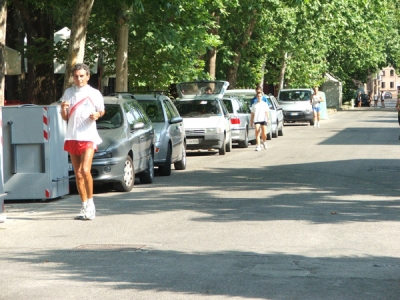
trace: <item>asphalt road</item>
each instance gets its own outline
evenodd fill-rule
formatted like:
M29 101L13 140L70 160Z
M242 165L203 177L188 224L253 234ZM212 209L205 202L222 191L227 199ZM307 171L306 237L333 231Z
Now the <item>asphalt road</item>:
M136 185L131 193L116 193L98 189L95 196L98 217L92 221L73 221L80 208L78 195L71 195L49 202L6 202L7 222L0 224L0 299L255 299L400 299L400 254L399 147L397 115L393 109L366 109L335 112L317 128L302 124L286 124L284 136L268 141L269 150L255 153L253 145L246 149L235 148L224 156L206 152L189 152L186 171L173 171L170 177L156 177L153 185Z

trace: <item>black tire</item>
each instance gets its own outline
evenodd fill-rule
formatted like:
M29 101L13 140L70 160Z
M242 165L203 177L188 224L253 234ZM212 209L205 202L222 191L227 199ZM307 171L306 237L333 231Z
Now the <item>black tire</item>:
M248 148L249 139L248 138L248 131L246 128L245 133L245 137L243 141L241 141L238 143L240 148Z
M124 169L123 180L119 182L114 183L113 185L116 191L121 192L127 192L131 191L134 185L135 177L134 168L132 158L128 155L125 162Z
M226 150L225 135L223 139L223 144L221 148L219 150L219 155L224 155L226 154Z
M139 179L142 184L149 184L153 183L154 177L154 164L153 153L151 153L147 163L147 167L145 171L141 172L139 175Z
M182 148L182 158L181 160L174 163L174 166L176 170L185 170L186 168L187 161L186 160L186 144L184 144Z
M226 145L226 152L231 152L232 150L232 139L230 138L228 143Z
M168 148L165 163L163 166L159 166L159 172L161 176L170 176L171 174L171 158L172 152L171 145L168 145Z
M284 132L284 125L282 121L282 125L280 130L278 130L278 134L279 136L283 136L284 134L283 130Z
M310 122L310 126L314 126L314 120L313 120L311 121Z
M267 140L271 140L272 138L272 137L271 133L268 133L266 137Z

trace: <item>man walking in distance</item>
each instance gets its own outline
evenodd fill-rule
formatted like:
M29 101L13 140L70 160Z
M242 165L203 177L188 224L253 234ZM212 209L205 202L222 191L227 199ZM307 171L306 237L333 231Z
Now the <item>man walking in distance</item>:
M385 93L383 90L381 93L381 107L384 108L385 108L384 99L385 101Z
M260 142L260 132L262 139L262 146L266 149L268 148L266 143L266 139L267 125L269 122L269 104L261 100L263 96L262 92L257 92L256 96L258 101L251 106L251 113L250 126L253 127L255 126L256 146L256 151L261 151Z
M318 87L314 87L313 89L314 91L311 97L311 101L310 101L312 105L314 114L314 127L320 127L320 123L319 125L320 119L320 102L322 102L324 101L318 91Z
M69 152L76 179L76 184L82 203L82 207L80 213L75 219L90 220L95 219L95 206L93 200L93 180L90 172L94 153L97 149L97 145L102 142L97 130L95 121L103 116L105 112L104 105L104 100L100 92L87 84L90 77L90 70L88 66L84 64L76 64L72 70L73 78L75 86L66 89L62 98L61 111L62 118L68 122L64 146L64 150Z

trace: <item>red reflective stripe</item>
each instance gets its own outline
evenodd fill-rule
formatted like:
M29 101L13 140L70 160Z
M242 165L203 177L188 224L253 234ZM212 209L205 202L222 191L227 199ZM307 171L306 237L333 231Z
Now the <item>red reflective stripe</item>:
M88 97L87 97L83 99L78 102L70 108L70 112L69 115L72 115L74 111L78 108L78 106L82 105L84 101L89 100L92 105L94 106L94 104L92 100Z

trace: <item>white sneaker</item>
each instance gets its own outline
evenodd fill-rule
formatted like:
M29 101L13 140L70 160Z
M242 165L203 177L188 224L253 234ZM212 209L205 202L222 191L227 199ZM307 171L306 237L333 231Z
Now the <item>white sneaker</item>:
M84 218L87 220L93 220L95 217L95 206L93 201L89 202L88 200L88 203L86 207Z
M80 220L84 220L85 218L85 206L83 203L80 211L80 212L75 218L75 219Z
M319 122L317 125L318 129L320 126Z
M314 124L314 127L317 127L316 121Z
M255 150L256 151L261 151L261 147L258 145Z
M268 148L267 143L265 142L263 142L262 145L266 151Z

